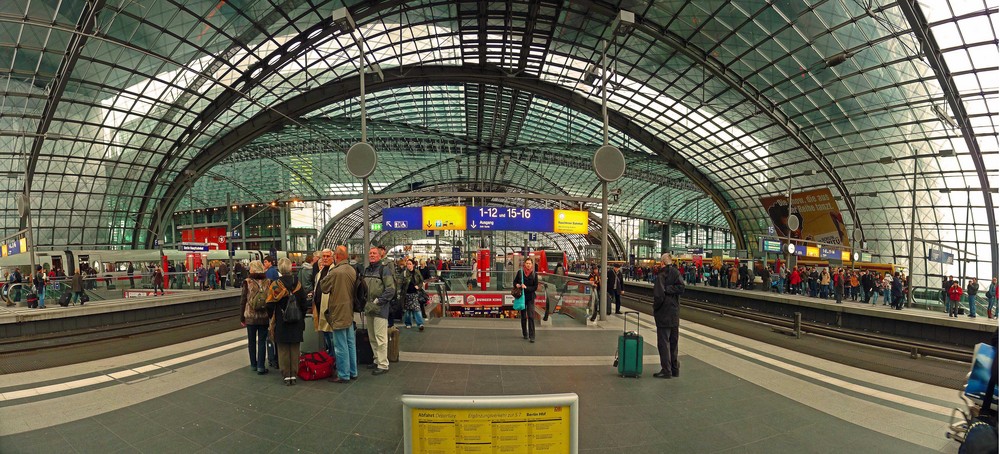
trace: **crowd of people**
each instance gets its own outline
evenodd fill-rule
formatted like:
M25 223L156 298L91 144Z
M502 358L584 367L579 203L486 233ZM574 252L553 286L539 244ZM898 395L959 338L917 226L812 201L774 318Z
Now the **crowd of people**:
M345 246L338 247L319 251L306 258L294 272L292 261L283 258L276 261L271 257L249 263L249 274L241 283L241 323L247 328L248 350L251 369L262 375L269 373L268 367L279 370L286 385L296 385L300 347L306 328L315 331L325 350L335 361L336 374L327 380L336 383L347 383L358 378L359 361L376 376L389 372L389 328L401 321L406 329L415 326L422 332L425 326L427 295L423 288L424 280L431 277L435 268L448 270L449 263L429 260L419 264L409 257L396 262L387 258L385 247L371 247L364 263L352 263ZM303 317L289 317L290 305L296 306L290 313L312 313L313 325L307 327ZM525 325L525 337L534 340L534 329ZM359 292L367 291L367 299L359 303ZM358 321L366 331L358 336ZM360 278L364 282L363 291L357 283ZM366 340L368 345L357 345Z

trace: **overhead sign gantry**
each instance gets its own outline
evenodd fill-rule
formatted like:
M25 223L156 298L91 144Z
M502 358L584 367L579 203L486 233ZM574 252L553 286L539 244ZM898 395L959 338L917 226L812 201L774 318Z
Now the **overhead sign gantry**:
M585 211L502 207L454 206L427 206L420 207L384 208L382 214L382 226L384 230L459 230L547 232L570 234L588 234L589 212Z

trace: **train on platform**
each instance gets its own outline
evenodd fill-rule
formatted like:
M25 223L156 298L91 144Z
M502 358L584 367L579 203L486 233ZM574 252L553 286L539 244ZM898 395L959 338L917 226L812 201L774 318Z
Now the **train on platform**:
M177 269L193 270L202 263L233 260L248 263L254 260L263 260L270 252L259 250L236 250L231 256L228 250L212 250L204 252L189 252L167 249L84 250L80 249L58 248L50 251L34 251L34 263L46 270L61 270L66 275L72 275L82 270L94 270L103 277L126 278L129 263L131 263L137 275L142 274L146 267L154 264L166 267L172 265ZM8 272L15 267L20 269L23 275L30 275L31 257L25 253L0 257L0 269ZM286 251L277 251L277 258L290 257Z

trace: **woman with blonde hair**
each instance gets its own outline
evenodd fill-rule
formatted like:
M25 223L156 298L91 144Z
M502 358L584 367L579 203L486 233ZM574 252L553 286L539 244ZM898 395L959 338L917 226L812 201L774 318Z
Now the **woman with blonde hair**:
M306 294L299 280L292 271L292 262L287 258L280 258L277 263L279 278L271 282L270 288L267 299L267 312L270 316L271 326L271 338L276 347L278 364L286 386L290 386L296 383L300 350L305 324L303 315L310 307ZM296 297L293 305L291 295Z
M266 359L269 316L266 309L266 299L269 283L264 274L263 264L256 260L250 263L250 276L242 282L241 303L241 325L247 329L248 349L250 360L251 369L261 375L268 374Z

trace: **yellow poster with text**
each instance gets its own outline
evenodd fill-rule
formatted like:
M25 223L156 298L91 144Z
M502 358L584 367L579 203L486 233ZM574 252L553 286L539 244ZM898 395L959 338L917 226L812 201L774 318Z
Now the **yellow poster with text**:
M557 406L553 407L519 408L456 409L411 409L411 430L413 453L508 453L512 454L547 453L568 453L570 449L570 406Z
M554 232L568 234L587 234L589 223L589 211L554 210Z
M466 208L463 206L426 206L422 208L423 230L466 230Z
M8 248L9 247L5 244L3 244L2 247L2 255L3 257L7 257L9 253Z

